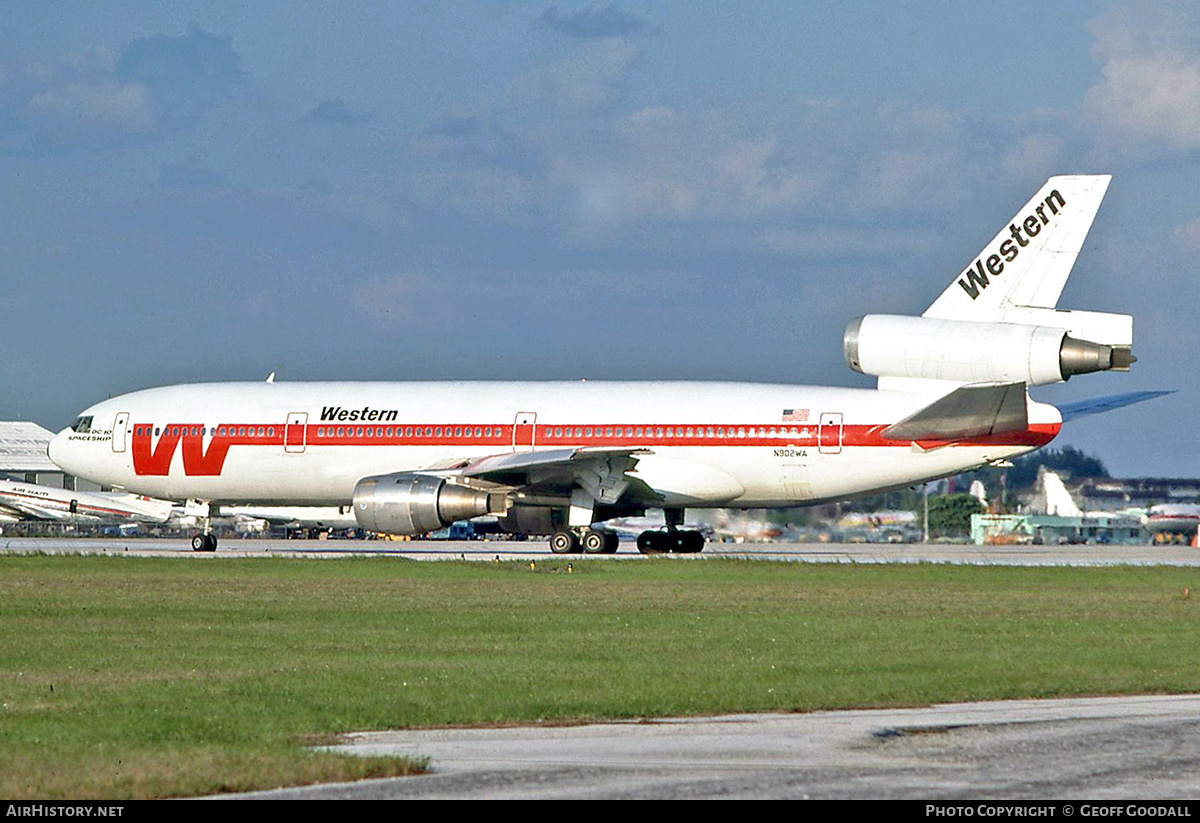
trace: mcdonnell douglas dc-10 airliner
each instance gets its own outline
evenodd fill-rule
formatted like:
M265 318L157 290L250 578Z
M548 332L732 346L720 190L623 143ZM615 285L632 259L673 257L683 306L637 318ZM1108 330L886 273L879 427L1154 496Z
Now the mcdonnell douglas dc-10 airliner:
M877 389L696 382L282 382L189 384L149 389L106 400L87 409L49 444L50 459L71 474L136 494L208 504L214 516L222 504L352 505L358 524L373 532L416 536L461 520L491 515L512 533L547 534L554 552L614 552L618 543L603 521L663 509L666 527L641 533L637 546L645 552L700 552L704 537L681 527L687 507L767 508L800 506L920 483L1007 460L1053 440L1065 418L1088 408L1061 409L1029 399L1027 389L1094 371L1126 371L1133 361L1131 315L1056 310L1057 302L1109 184L1110 176L1053 176L920 317L871 314L851 321L843 338L848 366L878 379ZM208 527L192 541L197 550L216 549ZM1108 408L1151 395L1144 393L1108 400Z

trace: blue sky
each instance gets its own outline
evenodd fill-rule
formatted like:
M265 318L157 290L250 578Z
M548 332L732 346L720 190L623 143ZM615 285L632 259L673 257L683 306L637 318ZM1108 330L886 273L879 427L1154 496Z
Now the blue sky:
M1120 475L1189 476L1197 474L1197 255L1200 250L1200 12L1187 3L964 4L947 2L287 3L114 2L60 6L9 0L0 34L0 314L7 328L0 366L0 419L32 419L57 430L85 405L112 394L175 381L281 379L728 379L866 386L842 361L841 334L849 318L869 311L920 313L1051 173L1112 173L1115 179L1060 306L1134 313L1137 366L1129 375L1095 375L1034 393L1051 401L1146 389L1175 389L1176 395L1073 424L1058 440L1098 455Z

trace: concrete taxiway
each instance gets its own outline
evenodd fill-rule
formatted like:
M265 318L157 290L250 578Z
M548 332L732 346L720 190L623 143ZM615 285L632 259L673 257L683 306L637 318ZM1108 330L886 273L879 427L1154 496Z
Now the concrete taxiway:
M358 755L417 755L431 759L431 775L262 792L241 797L312 799L532 799L762 799L771 798L1038 799L1143 800L1200 797L1200 695L1186 695L965 703L924 708L732 716L566 726L355 733L336 750Z

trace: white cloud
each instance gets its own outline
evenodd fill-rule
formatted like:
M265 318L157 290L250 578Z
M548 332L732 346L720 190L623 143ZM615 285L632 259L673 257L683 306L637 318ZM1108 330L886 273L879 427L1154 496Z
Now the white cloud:
M1158 5L1134 4L1119 6L1093 20L1088 27L1096 38L1093 55L1101 65L1102 79L1088 91L1083 107L1085 115L1122 152L1136 155L1150 153L1165 146L1178 151L1200 150L1200 9L1194 5L1172 2Z
M106 148L126 142L165 136L168 132L191 129L198 123L203 113L232 94L244 78L230 37L219 37L194 28L182 36L161 35L130 41L117 54L99 47L47 61L0 67L0 145L11 151L59 150L67 147Z
M536 102L563 105L575 108L591 109L616 102L629 80L629 73L640 57L640 51L623 38L609 38L590 43L576 58L520 76L514 83L514 93L522 103Z
M1003 170L1008 175L1015 178L1022 176L1049 176L1059 171L1065 151L1065 141L1057 135L1036 132L1020 138L1016 144L1007 148L1001 161Z
M106 129L143 134L151 132L156 125L146 88L138 83L121 83L113 79L101 78L93 82L77 82L44 90L30 98L25 107L25 114L36 126L51 131L83 132L95 129Z

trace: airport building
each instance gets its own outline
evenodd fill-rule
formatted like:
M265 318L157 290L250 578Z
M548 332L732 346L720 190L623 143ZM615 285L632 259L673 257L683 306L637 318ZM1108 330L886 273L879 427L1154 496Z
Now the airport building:
M65 473L48 458L47 447L54 433L35 423L26 421L0 421L0 477L6 476L20 481L58 488L64 488L79 491L94 491L100 489L97 485L79 480Z
M1116 510L1135 507L1148 507L1153 505L1200 502L1200 479L1180 478L1137 478L1127 479L1105 478L1093 478L1084 481L1075 493L1087 509L1094 510Z
M1055 545L1078 544L1143 544L1149 542L1150 536L1139 519L1119 516L1068 516L1045 514L976 514L971 516L971 540L978 545Z

